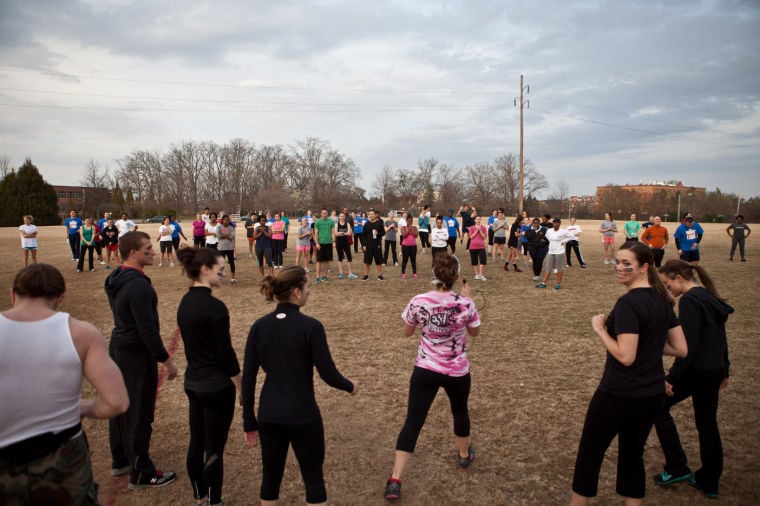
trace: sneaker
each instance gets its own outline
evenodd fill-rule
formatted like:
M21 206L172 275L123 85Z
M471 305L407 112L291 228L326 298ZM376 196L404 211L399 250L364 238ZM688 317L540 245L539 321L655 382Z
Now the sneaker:
M362 278L362 281L368 281L369 278L368 275L364 275Z
M394 267L399 267L399 263L398 262L394 262Z
M480 278L481 281L487 281L487 278L485 276L481 275Z
M672 475L665 471L662 471L654 475L653 479L656 484L663 486L671 485L677 483L688 480L692 477L691 473L687 473L676 476Z
M586 264L584 263L585 264L581 264L581 268L586 268Z
M230 285L235 285L236 283L236 279L230 279Z
M609 263L607 259L604 260L604 265L608 265Z
M522 272L522 270L518 267L516 263L514 265L513 263L514 271L517 272Z
M310 269L306 268L304 268L304 271L308 273L309 271L310 273Z
M163 264L161 261L158 265L158 267L162 267L163 265Z
M547 285L544 283L538 283L540 284L536 285L536 289L537 288L543 289L546 288Z
M130 467L131 466L127 465L126 466L115 468L111 468L111 475L114 476L121 476L130 472Z
M700 486L696 480L695 476L690 475L688 482L689 485L694 488L703 493L707 498L714 499L718 499L718 492L709 492L704 489Z
M83 271L81 269L77 269L76 271L77 273L81 273Z
M316 278L315 279L315 284L319 284L321 281L322 280L318 277Z
M378 275L377 278L378 281L384 281L385 279L383 275Z
M343 273L339 273L338 279L344 279L345 275L344 277Z
M105 262L102 260L97 261L100 263L98 264L105 265Z
M404 280L406 280L406 274L404 273L401 274L401 279Z
M104 270L108 270L110 269L110 265L106 265L104 268Z
M413 279L418 279L418 276L415 272L413 275Z
M540 277L538 276L533 276L532 280L535 281L539 281L540 279Z
M747 259L743 258L742 257L741 262L746 262L746 260Z
M323 276L321 279L322 282L328 282L328 280L327 276Z
M164 472L156 470L154 475L147 479L143 480L139 479L134 483L131 479L127 487L132 490L137 490L143 488L157 488L165 486L175 481L176 479L176 474L170 471Z
M385 495L385 499L390 500L395 500L400 498L401 494L401 481L390 477L386 484Z
M475 275L474 275L473 279L476 280L480 280L481 276L477 274Z
M175 267L175 264L172 262L170 262L170 267Z
M90 270L89 268L89 272L93 272L97 270L95 268L91 268Z
M556 284L554 288L556 289L554 290L559 290L561 289L561 285L560 284Z
M459 469L464 470L468 469L472 463L475 457L474 451L471 446L468 449L468 457L462 457L457 454L457 465Z
M358 276L352 273L351 273L346 277L349 279L358 279Z

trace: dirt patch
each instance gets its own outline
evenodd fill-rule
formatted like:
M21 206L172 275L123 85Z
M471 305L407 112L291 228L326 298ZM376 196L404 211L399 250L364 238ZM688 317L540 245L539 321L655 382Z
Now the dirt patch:
M562 504L568 501L575 457L586 407L603 371L604 350L591 331L590 316L608 311L624 289L614 281L611 267L603 265L596 221L583 222L582 249L589 267L567 269L561 291L535 289L529 273L504 272L498 264L488 264L485 282L471 281L483 323L482 333L471 344L473 384L470 404L476 460L467 473L456 471L451 418L444 393L436 399L404 479L403 504ZM324 467L330 504L382 504L384 484L391 471L395 441L405 416L408 385L419 335L403 338L400 313L412 295L430 289L430 255L419 255L420 280L401 280L399 267L386 268L386 282L338 281L336 263L329 282L315 286L304 312L320 319L325 325L333 356L342 373L361 382L361 391L355 398L316 382L317 396L325 423L327 455ZM728 325L733 385L721 395L719 418L725 453L725 469L721 485L721 500L728 504L757 504L760 500L760 440L757 436L760 401L755 389L760 380L757 314L760 310L756 291L760 277L754 267L760 261L754 239L748 239L748 263L729 262L725 225L706 224L702 246L703 264L736 311ZM125 477L111 478L106 422L85 420L103 505L193 504L185 467L185 455L188 438L186 400L180 379L164 385L157 402L151 453L159 468L178 471L178 482L160 490L127 491ZM113 321L102 286L107 270L76 274L61 227L41 227L39 259L62 269L69 287L60 309L94 324L108 337ZM253 321L273 308L258 293L259 274L243 240L238 242L237 286L225 286L214 293L230 308L233 342L241 361L247 333ZM260 481L260 451L243 445L241 416L238 407L225 454L225 494L230 505L257 504ZM168 348L176 328L176 308L189 283L179 268L148 268L159 297L162 334ZM0 229L0 251L6 260L0 267L0 285L7 291L17 269L22 265L17 229ZM685 483L663 490L648 482L647 503L680 505L708 503ZM673 409L693 469L699 468L698 440L689 400ZM282 504L303 504L304 492L295 458L290 454L280 497ZM613 444L602 469L598 504L618 504L614 489L616 448ZM660 471L663 460L655 435L651 434L645 456L648 476ZM181 342L174 358L181 371L185 370L184 352ZM465 277L473 277L467 256L462 255ZM285 263L294 263L295 247L291 244ZM0 302L0 311L11 306L7 295ZM156 236L157 224L140 226ZM354 259L354 272L361 273L361 262ZM676 255L672 246L665 258Z

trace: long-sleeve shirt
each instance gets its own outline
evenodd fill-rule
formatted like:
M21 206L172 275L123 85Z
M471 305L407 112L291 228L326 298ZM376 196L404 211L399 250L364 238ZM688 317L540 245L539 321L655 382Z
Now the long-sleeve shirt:
M244 432L258 431L259 422L293 425L300 424L320 416L314 393L313 370L315 366L321 378L330 386L351 393L354 384L338 371L331 357L323 325L318 320L300 313L298 306L290 303L280 303L274 311L256 321L250 331L246 345L242 383ZM260 394L258 420L254 413L255 389L259 368L263 368L267 375Z
M641 236L641 241L655 249L662 249L667 245L669 238L667 229L661 225L652 225L644 230Z
M225 304L213 296L210 287L191 287L182 299L177 311L177 322L183 340L187 362L184 385L187 390L198 392L215 392L231 385L230 378L240 373L240 366L231 343L229 314Z

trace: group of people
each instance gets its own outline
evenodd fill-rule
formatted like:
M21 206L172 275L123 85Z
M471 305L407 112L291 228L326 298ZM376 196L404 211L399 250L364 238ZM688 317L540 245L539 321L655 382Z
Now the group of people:
M176 480L176 472L158 470L150 456L151 427L156 403L159 363L171 381L178 372L160 337L156 293L143 270L154 263L155 253L150 235L133 229L117 239L121 264L106 277L105 288L114 323L107 352L102 335L92 326L55 310L66 290L60 271L46 264L32 264L18 272L12 290L13 308L0 314L0 370L13 372L14 381L0 384L0 401L18 408L0 412L0 487L10 496L33 504L36 492L56 490L67 504L87 504L96 497L86 439L81 430L80 417L108 418L112 476L129 474L128 488L162 487ZM573 476L571 504L585 504L595 495L603 456L616 435L619 442L617 491L630 504L638 504L645 495L643 448L654 424L665 458L664 469L653 478L662 487L685 481L708 497L717 497L724 459L716 417L720 390L729 384L729 364L725 324L733 309L721 297L708 273L690 257L670 260L659 266L645 231L660 224L655 221L640 233L643 240L627 240L614 254L616 280L628 289L608 315L595 315L590 324L607 352L604 374L588 408ZM325 455L324 429L314 393L313 368L328 385L355 395L360 384L340 374L332 359L323 324L299 311L308 301L311 285L307 267L263 264L260 292L277 307L251 325L242 369L231 343L229 311L212 293L226 281L228 267L234 280L234 259L207 243L178 249L175 256L191 283L176 312L187 361L183 387L188 399L190 436L185 464L197 505L221 505L225 447L237 397L242 405L245 442L252 447L261 443L262 460L261 503L276 504L289 446L293 448L301 470L308 504L326 504L323 466ZM402 313L404 335L420 332L417 355L411 375L406 418L397 437L393 469L384 489L386 500L401 497L401 481L437 392L443 387L451 405L457 468L470 469L476 455L470 439L468 336L478 336L481 320L448 240L442 246L444 217L438 215L426 238L431 249L434 289L412 298ZM544 263L538 248L546 248L547 266L541 286L556 267L558 289L564 263L580 232L562 229L560 219L520 217L509 227L518 247L524 237L534 265ZM343 212L335 223L324 209L310 227L305 216L297 233L315 244L318 277L313 283L323 283L333 246L346 258L351 252L353 229ZM416 250L424 208L416 222L407 214L393 226L371 210L361 234L365 281L372 261L382 281L382 243L390 228L396 229L402 244L402 266L405 246ZM703 466L694 473L689 466L669 408L692 395ZM457 239L468 244L473 266L482 266L490 232L472 209L472 224ZM209 213L205 238L233 241L234 232L220 233L230 219ZM263 214L253 226L255 248L262 235L270 240L285 229L271 226ZM41 373L27 364L40 348L53 350ZM80 401L82 375L97 391L95 399ZM256 412L255 393L260 368L266 373ZM662 354L678 357L667 375L662 370ZM66 469L40 480L36 470L49 467ZM493 247L504 222L502 213L496 212ZM82 456L75 469L63 464L73 451ZM673 310L673 297L680 297L678 317ZM526 218L530 228L520 231Z

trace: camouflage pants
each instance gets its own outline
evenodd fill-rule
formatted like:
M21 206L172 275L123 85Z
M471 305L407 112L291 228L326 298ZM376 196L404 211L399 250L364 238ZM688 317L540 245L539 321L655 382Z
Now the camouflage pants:
M89 448L85 434L82 431L79 435L67 441L53 452L23 465L15 465L0 461L0 506L13 506L28 505L41 506L98 505L97 496L98 486L93 479Z

